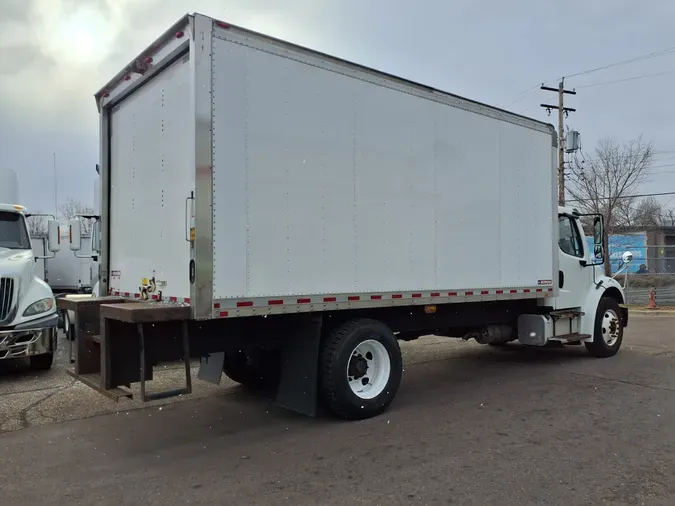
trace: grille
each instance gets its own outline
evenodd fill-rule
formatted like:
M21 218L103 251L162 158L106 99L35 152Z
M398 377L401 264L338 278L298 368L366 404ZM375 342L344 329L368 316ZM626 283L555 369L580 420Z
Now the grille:
M0 323L5 321L10 315L13 306L14 288L14 278L2 277L0 280Z

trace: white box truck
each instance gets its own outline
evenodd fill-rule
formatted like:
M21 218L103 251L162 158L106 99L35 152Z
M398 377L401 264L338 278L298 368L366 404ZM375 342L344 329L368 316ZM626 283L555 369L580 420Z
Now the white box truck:
M431 333L499 345L515 339L528 346L584 343L593 356L606 357L617 353L628 317L620 284L602 274L602 216L580 216L574 209L558 208L555 171L556 133L550 125L195 14L184 17L137 57L95 95L100 115L101 190L100 288L105 296L79 301L58 301L77 313L78 357L73 375L111 397L130 396L129 384L140 382L142 400L191 391L188 358L201 358L200 378L218 382L222 373L247 386L275 388L278 404L313 415L319 401L340 416L352 419L374 416L387 408L398 390L403 368L398 342ZM186 385L173 391L150 394L145 390L155 363L182 358L186 363ZM594 232L594 251L586 248L584 227Z
M18 203L18 178L15 171L7 169L0 169L0 360L9 359L28 358L33 369L40 370L49 369L53 361L53 355L57 345L57 325L58 319L54 297L50 287L36 275L36 261L51 258L60 248L60 231L59 224L54 218L48 221L47 251L52 252L52 256L33 253L26 223L27 209Z

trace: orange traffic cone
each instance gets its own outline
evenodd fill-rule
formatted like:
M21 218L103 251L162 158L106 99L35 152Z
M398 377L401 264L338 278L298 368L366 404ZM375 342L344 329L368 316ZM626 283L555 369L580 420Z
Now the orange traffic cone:
M652 286L649 293L649 300L648 304L647 309L657 309L657 305L655 295L656 297L656 291L654 286Z

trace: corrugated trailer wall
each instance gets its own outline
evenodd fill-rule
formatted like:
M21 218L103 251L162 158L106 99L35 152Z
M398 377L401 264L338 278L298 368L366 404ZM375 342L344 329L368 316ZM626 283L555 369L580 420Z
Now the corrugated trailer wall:
M554 242L552 220L554 213L551 132L547 128L522 126L400 90L404 86L378 78L315 57L268 44L222 29L213 40L213 166L214 299L280 295L536 286L543 280L551 280Z

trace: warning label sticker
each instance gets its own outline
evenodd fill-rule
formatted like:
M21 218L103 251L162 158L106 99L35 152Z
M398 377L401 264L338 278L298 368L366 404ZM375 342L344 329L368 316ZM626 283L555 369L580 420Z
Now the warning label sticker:
M538 280L538 286L552 286L552 280L548 279L550 280Z

